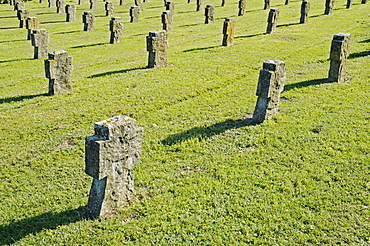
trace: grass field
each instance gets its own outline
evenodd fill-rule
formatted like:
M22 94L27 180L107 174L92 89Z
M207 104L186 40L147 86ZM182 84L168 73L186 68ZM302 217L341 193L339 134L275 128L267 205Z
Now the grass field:
M324 15L325 1L312 0L308 24L299 24L301 1L294 0L287 6L284 0L272 0L271 7L278 7L280 11L276 35L265 35L268 11L263 10L263 0L247 0L247 14L238 18L238 1L230 0L225 7L221 7L221 0L208 0L204 4L216 4L215 24L204 24L204 11L196 12L195 2L188 4L186 0L176 0L173 30L169 33L168 68L147 69L146 34L160 28L164 1L154 0L144 3L139 23L129 23L129 9L133 2L120 7L115 0L115 15L124 19L124 36L121 44L109 45L109 17L105 17L104 2L99 1L94 12L97 18L94 32L83 32L82 12L89 10L88 3L77 5L77 22L66 23L64 14L56 13L56 8L48 8L47 3L25 2L26 8L41 21L40 27L47 29L50 35L49 51L66 50L73 57L72 92L51 97L47 96L48 81L45 77L43 59L33 60L33 50L25 29L21 29L12 6L0 3L0 244L31 245L178 245L183 244L208 245L370 245L370 88L370 5L356 0L351 9L346 9L344 0L336 1L333 15ZM116 115L127 115L136 119L138 125L144 127L142 159L135 167L136 201L121 210L119 216L92 220L86 219L85 208L92 179L84 173L84 138L93 135L93 123ZM244 125L242 120L251 117L257 99L255 92L262 63L269 58L286 62L287 78L279 115L260 125ZM347 61L347 83L326 83L329 66L329 53L332 36L340 32L351 33L351 53ZM237 29L234 46L221 47L223 20L235 16Z

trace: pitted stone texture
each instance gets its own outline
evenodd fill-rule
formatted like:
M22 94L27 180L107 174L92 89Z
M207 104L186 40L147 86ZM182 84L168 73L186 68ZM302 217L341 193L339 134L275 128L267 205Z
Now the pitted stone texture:
M110 33L111 31L110 42L111 44L115 44L120 42L122 38L123 30L123 22L121 17L112 17L110 21Z
M64 13L65 9L65 5L64 0L56 0L57 13Z
M300 23L307 23L308 19L308 15L310 8L310 2L306 0L303 0L301 4L301 9L300 13L301 11Z
M31 34L35 29L39 29L39 22L37 17L28 17L26 20L26 29L28 30L27 35L27 40L31 40Z
M96 9L97 1L98 0L90 0L90 9Z
M78 5L83 5L84 4L84 0L78 0Z
M161 17L162 17L163 30L167 31L171 31L172 29L173 14L174 13L169 10L167 10L163 12Z
M229 46L233 45L234 38L236 27L236 23L234 18L226 18L224 22L223 29L223 40L222 45L225 46Z
M266 10L270 9L270 0L264 0L264 10Z
M48 94L50 95L61 94L65 92L68 92L72 90L72 88L70 80L70 76L73 70L72 61L72 57L68 56L68 52L62 50L60 51L56 51L48 54L48 59L44 61L45 65L45 74L49 81L49 90Z
M55 7L56 3L56 0L48 0L48 7Z
M65 8L66 16L66 22L75 22L76 20L76 6L72 4L68 4L68 6L67 4Z
M93 12L91 11L85 11L83 15L84 31L93 31L95 30L94 26L95 22L95 16Z
M149 32L149 36L146 37L147 43L147 51L149 52L148 59L148 68L164 67L167 66L167 57L168 39L168 35L166 31L165 30L161 30L159 31Z
M205 9L205 24L207 24L214 23L214 19L215 7L213 4L208 4Z
M204 0L197 0L197 6L196 11L200 11L203 7L204 3Z
M324 13L325 15L329 15L332 14L333 9L334 5L334 0L326 0L325 5L325 9Z
M346 62L349 55L349 52L350 34L344 33L341 33L334 35L331 45L330 58L330 60L329 81L342 83L341 82L346 82Z
M130 9L130 21L131 23L138 22L139 22L139 7L137 6L132 6Z
M106 16L112 16L114 11L114 7L113 2L109 2L109 1L105 3L105 6Z
M138 6L139 11L143 11L142 2L142 0L134 0L136 6Z
M34 46L34 59L38 59L47 57L48 53L49 37L49 35L46 29L34 29L31 34L31 38L32 46Z
M26 9L21 9L23 10L19 10L17 11L17 15L19 22L19 28L26 28L26 21L28 17L30 17L29 11Z
M25 6L24 2L20 1L16 1L15 3L14 1L14 11L22 10L26 7Z
M286 77L285 63L283 61L275 60L268 60L263 63L263 68L260 72L256 94L258 97L255 109L252 120L255 123L261 123L268 119L272 118L276 114L278 113L278 106L280 102L280 95L283 90Z
M134 184L134 165L140 161L143 128L136 125L136 121L131 118L123 116L117 116L94 124L95 135L91 137L87 137L85 143L86 152L85 155L86 174L93 176L93 181L88 200L87 210L89 217L94 218L101 216L109 216L117 214L117 210L128 204L133 200L135 195Z
M346 8L348 9L352 7L352 0L347 0Z
M175 3L172 1L167 1L165 4L166 10L168 10L172 12L173 15L174 13Z
M279 12L278 8L273 8L271 9L270 9L267 22L268 22L266 33L267 34L271 34L276 33L276 29L277 21L279 16Z
M245 15L246 7L247 0L239 0L238 6L239 8L238 16L243 16Z

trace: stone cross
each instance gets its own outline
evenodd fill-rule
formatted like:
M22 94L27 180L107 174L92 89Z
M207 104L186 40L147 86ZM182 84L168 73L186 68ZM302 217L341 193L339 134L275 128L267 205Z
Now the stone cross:
M33 47L34 45L34 59L38 59L47 57L48 51L49 39L49 35L46 29L36 29L32 31L31 36L31 42Z
M271 34L276 33L276 29L277 21L279 16L279 12L278 8L272 8L269 13L267 22L268 22L266 33L267 34Z
M138 22L139 20L139 10L138 6L132 6L130 9L130 21L131 23Z
M168 10L172 12L172 14L174 14L174 10L175 4L173 1L167 1L165 5L167 11Z
M367 0L362 0L361 3L362 4L366 4L367 2Z
M78 5L83 5L84 4L84 0L78 0Z
M39 0L39 3L44 3L44 0Z
M64 0L56 0L57 13L64 13L65 9L65 5Z
M97 0L90 0L90 9L96 9Z
M21 9L23 10L18 10L17 12L17 16L20 22L19 23L19 28L26 28L26 21L29 16L30 15L28 10L26 9Z
M204 0L197 0L197 6L196 11L200 11L203 7L204 3Z
M172 29L173 13L169 10L167 10L163 12L161 17L162 17L163 30L167 31L171 31Z
M238 6L239 8L238 16L244 16L245 14L246 8L246 4L247 0L239 0Z
M301 10L300 23L307 23L308 19L308 13L310 9L310 2L306 0L303 0L301 4Z
M290 0L285 0L285 5L288 5L290 2Z
M111 44L115 44L120 42L122 38L123 28L123 22L121 17L112 17L110 21L110 31L111 33L110 38L110 42Z
M280 102L280 95L283 90L286 77L285 63L283 61L275 60L268 60L263 63L263 68L260 72L257 88L256 94L258 97L253 116L252 121L254 123L261 123L268 119L272 118L276 114L278 113L278 106Z
M352 7L352 0L347 0L346 8L349 9Z
M73 4L69 4L65 6L66 18L66 22L75 22L76 20L76 6Z
M325 5L325 9L324 13L325 15L329 15L332 14L334 4L334 0L326 0Z
M90 218L96 218L100 216L109 216L117 214L117 210L133 201L135 195L134 184L134 165L140 161L143 128L136 125L136 120L125 116L117 116L94 124L94 129L95 135L85 139L85 173L93 177L93 180L88 199L87 211Z
M142 0L134 0L136 6L138 6L139 11L143 11L142 2Z
M48 7L54 7L55 5L55 1L57 0L48 0Z
M270 0L264 0L264 10L270 9Z
M49 81L49 90L48 95L52 95L61 94L65 92L68 92L72 90L70 79L70 74L72 74L73 67L72 64L72 57L68 56L68 52L63 50L55 51L48 54L48 59L44 61L45 67L45 74Z
M107 1L105 4L106 16L112 16L114 11L114 7L113 2L111 2Z
M94 13L91 11L85 11L83 15L84 31L94 31L95 17Z
M148 68L164 67L167 66L167 57L168 39L168 35L166 31L164 30L158 30L160 31L149 32L149 36L146 37L147 43L147 51L149 52L148 59Z
M18 2L15 2L14 7L14 11L22 10L26 7L25 6L24 2L20 1L16 1Z
M214 19L215 7L213 4L208 4L205 9L205 24L207 24L214 23Z
M234 18L226 18L224 22L223 29L223 39L222 46L231 46L233 43L236 27L236 23Z
M330 60L329 81L333 82L337 82L341 83L346 81L346 61L349 55L349 50L350 34L344 33L341 33L334 35L331 45L330 58Z
M227 0L222 0L221 5L222 7L226 6Z
M27 36L27 40L31 40L31 35L32 31L39 28L39 22L37 17L28 17L26 20L26 28L28 31Z
M119 3L120 7L121 6L125 5L125 1L124 0L120 0Z

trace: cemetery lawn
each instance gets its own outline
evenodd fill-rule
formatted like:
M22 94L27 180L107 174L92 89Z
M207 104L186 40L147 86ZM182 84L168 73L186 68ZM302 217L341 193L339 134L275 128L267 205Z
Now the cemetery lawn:
M65 15L36 1L25 2L26 9L40 20L40 27L48 30L50 37L49 51L65 50L73 57L72 92L51 97L47 96L48 80L45 76L43 59L34 60L32 44L26 38L27 29L21 29L12 5L0 3L0 245L178 245L182 244L205 245L368 245L370 241L370 72L370 26L369 5L356 0L351 9L345 9L346 1L335 1L333 15L324 15L325 1L311 1L308 24L299 24L301 1L294 0L287 6L284 0L273 0L270 7L278 7L280 11L276 35L265 35L268 11L263 10L263 0L248 0L246 15L238 17L238 0L230 0L224 8L220 6L221 0L207 0L205 4L215 4L215 23L204 25L204 11L196 12L195 0L189 5L186 0L176 1L173 29L169 34L168 68L147 69L146 34L162 28L160 16L164 9L162 0L154 0L144 3L139 23L129 23L129 9L134 3L130 0L123 7L115 0L115 16L124 18L124 36L120 44L109 45L109 17L105 17L104 2L99 0L94 13L97 18L94 32L83 32L82 12L89 10L89 4L77 5L77 22L65 23ZM118 216L93 220L86 219L85 209L92 178L84 173L84 138L93 135L93 124L116 115L132 116L144 129L142 159L135 167L136 201L121 210ZM246 125L244 119L251 118L257 98L255 92L263 60L274 59L286 61L287 77L279 114L271 120L259 125ZM326 83L329 66L329 54L332 37L339 32L351 33L350 54L347 65L347 83ZM223 20L228 17L235 17L237 29L233 47L221 47Z

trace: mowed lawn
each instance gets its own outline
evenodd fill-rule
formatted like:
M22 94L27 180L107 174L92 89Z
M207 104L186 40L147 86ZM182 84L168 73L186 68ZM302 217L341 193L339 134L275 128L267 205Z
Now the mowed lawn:
M65 23L65 15L37 1L25 2L26 8L50 34L49 51L65 50L73 57L72 92L48 97L48 80L45 76L43 59L33 60L33 50L25 29L21 29L12 5L0 3L0 244L31 245L322 245L368 245L370 241L370 21L370 4L355 0L351 9L346 9L346 0L335 1L333 15L324 15L325 1L312 0L308 23L299 25L301 1L294 0L284 6L284 0L271 0L271 6L280 10L276 34L265 35L268 10L263 10L264 0L248 0L246 14L238 17L238 1L231 0L222 8L220 0L206 0L201 12L196 12L196 1L176 0L173 29L169 34L168 67L147 70L146 37L148 33L162 28L161 15L165 8L162 0L150 0L144 4L139 23L129 23L129 8L135 4L129 0L122 6L115 0L115 16L124 18L124 34L121 44L109 44L109 17L105 17L104 2L99 0L94 11L96 18L95 32L83 32L82 13L89 10L89 2L78 6L76 1L66 1L77 6L77 22ZM127 115L137 120L137 124L144 127L142 159L135 167L135 184L137 196L133 203L121 209L118 216L93 220L86 219L85 209L92 180L84 171L84 140L93 134L93 124L116 115ZM257 98L255 92L262 63L270 58L286 62L287 76L279 114L261 125L245 125L243 120L252 116ZM347 64L347 81L343 83L327 83L330 47L333 34L351 33L350 54ZM227 17L235 17L237 28L233 47L221 47L223 22ZM215 23L204 24L204 9L207 4L215 4Z

